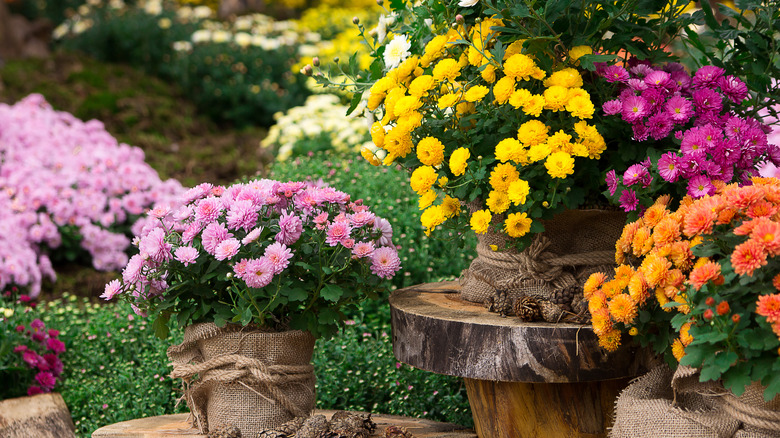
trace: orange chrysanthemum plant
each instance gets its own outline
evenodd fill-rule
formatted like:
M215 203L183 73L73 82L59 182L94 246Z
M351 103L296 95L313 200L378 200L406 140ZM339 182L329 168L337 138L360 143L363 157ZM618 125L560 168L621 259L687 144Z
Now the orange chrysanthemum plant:
M583 287L592 317L592 326L603 348L614 352L623 341L625 332L644 346L650 346L672 365L681 364L701 368L701 381L721 379L725 387L740 395L748 383L759 381L766 386L765 397L770 399L780 392L780 257L776 257L780 252L780 180L773 178L755 178L749 186L722 185L714 195L694 200L686 197L676 211L668 209L669 197L661 197L636 221L626 225L616 245L616 261L619 265L612 274L594 273Z

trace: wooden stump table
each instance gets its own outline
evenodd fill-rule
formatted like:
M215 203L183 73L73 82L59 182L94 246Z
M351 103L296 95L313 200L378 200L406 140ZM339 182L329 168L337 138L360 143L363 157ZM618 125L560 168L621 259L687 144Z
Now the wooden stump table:
M631 379L646 370L652 357L643 350L624 348L608 355L599 347L597 338L589 325L538 323L525 323L516 318L490 313L482 306L459 299L459 286L457 282L441 282L415 286L395 291L390 296L394 354L398 360L420 369L464 378L477 434L481 438L511 438L544 437L565 438L606 437L608 427L611 423L615 400Z
M206 435L200 434L187 420L189 414L176 414L137 419L113 424L99 428L92 434L92 438L174 438L183 436L189 438L206 438ZM384 437L384 430L392 425L406 428L410 432L417 438L477 438L473 431L457 425L446 423L441 423L427 420L396 416L380 415L372 415L372 418L377 425L377 429L371 437ZM329 419L335 411L331 410L318 410L314 414L323 414Z

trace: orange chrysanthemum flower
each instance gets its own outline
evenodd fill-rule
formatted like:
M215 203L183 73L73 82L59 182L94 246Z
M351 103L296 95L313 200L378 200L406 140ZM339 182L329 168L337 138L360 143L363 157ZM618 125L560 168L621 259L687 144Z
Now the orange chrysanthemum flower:
M683 345L686 346L690 344L693 340L693 338L689 333L691 326L692 328L693 321L689 321L682 326L680 330L680 339Z
M655 244L661 246L670 244L678 240L681 235L680 225L678 221L671 217L665 217L656 225L653 231L652 238Z
M591 322L593 330L596 335L600 336L608 332L613 329L613 322L610 316L609 312L607 308L601 308L591 312L592 317Z
M670 302L670 299L665 295L664 291L660 288L656 288L655 291L655 295L656 299L661 307L663 308L664 311L669 312L673 309L667 308L663 307L666 304Z
M756 223L752 230L750 235L751 239L758 241L762 245L769 255L774 256L780 253L780 223L771 220L766 218L755 219Z
M758 223L757 219L744 220L739 226L734 228L733 233L736 235L743 236L750 235L753 229Z
M640 218L640 220L627 224L623 229L621 235L616 244L616 249L625 253L631 252L631 248L635 233L638 229L642 227L642 223Z
M717 225L726 224L730 223L734 218L737 212L734 208L727 206L719 211L717 216L716 223Z
M656 203L650 207L646 210L642 217L645 225L651 228L656 226L668 213L664 204L660 204Z
M718 262L709 261L697 267L692 270L689 276L689 283L698 291L705 284L712 280L714 280L720 276L721 270L721 266Z
M636 319L638 311L636 303L628 294L618 294L611 299L608 304L609 312L613 320L626 324L631 324Z
M636 272L632 277L628 285L628 290L629 294L634 301L641 305L649 298L649 293L647 284L644 278L644 275L640 272Z
M738 189L734 186L729 186L729 188L736 188L732 190L725 190L727 204L734 206L737 210L747 210L751 205L760 200L763 199L764 191L760 186L745 186Z
M642 226L637 229L633 237L632 243L633 253L636 256L641 256L646 254L652 249L653 245L653 241L651 231L649 227Z
M756 202L749 207L746 211L746 215L751 218L770 217L774 215L778 211L778 207L767 201L762 199Z
M685 280L685 276L680 269L675 268L668 271L661 283L661 287L673 287L678 289L682 287Z
M677 339L673 342L672 347L672 353L675 358L678 362L683 358L685 354L684 350L685 346L683 344L680 339Z
M665 277L667 272L671 267L671 263L665 258L653 253L646 255L639 269L642 271L649 287L656 287Z
M597 311L601 309L605 309L607 305L607 300L606 296L602 291L597 289L591 296L588 302L588 307L591 314L593 314Z
M754 240L749 240L736 246L731 256L731 262L735 272L739 275L746 275L751 276L755 270L767 264L767 255L762 245L758 242Z
M690 270L694 256L687 241L679 241L672 244L669 257L672 261L675 267L685 271Z
M762 295L758 297L756 313L767 318L767 322L774 324L780 323L780 294L771 294L769 295Z
M780 291L780 274L778 274L774 276L772 282L773 286L779 291Z
M716 216L712 209L706 204L698 203L693 205L685 216L683 224L683 231L685 235L689 237L700 234L709 234L712 230Z
M620 330L614 329L605 333L599 337L599 345L607 351L611 352L616 351L619 347L621 343L621 339L622 335Z
M628 284L635 271L632 267L628 265L622 264L615 268L615 273L614 280L620 284L622 289L628 286Z
M583 294L585 299L589 300L595 291L599 289L603 285L607 278L606 274L599 272L591 274L583 286Z
M602 290L607 298L611 298L623 292L626 285L624 285L619 281L617 279L613 279L604 283L601 290Z

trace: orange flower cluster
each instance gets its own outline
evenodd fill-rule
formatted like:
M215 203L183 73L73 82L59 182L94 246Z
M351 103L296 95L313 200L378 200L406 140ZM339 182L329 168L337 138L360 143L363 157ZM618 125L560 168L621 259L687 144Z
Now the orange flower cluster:
M692 249L710 235L716 226L734 223L734 235L746 236L746 240L736 246L730 256L730 262L735 274L751 276L758 269L767 264L767 259L780 254L780 180L772 178L754 178L752 186L721 185L715 195L694 200L686 197L676 211L668 210L669 196L661 197L636 221L625 226L620 238L616 243L616 261L619 265L612 277L602 272L591 275L584 286L584 296L588 300L594 332L598 335L601 347L613 352L620 345L622 330L630 331L636 320L639 309L655 301L661 306L675 301L678 305L662 307L666 311L675 310L687 315L691 311L687 293L698 291L707 283L722 284L724 280L718 260L694 256ZM780 295L761 296L758 313L772 319L776 332L780 337ZM679 361L684 354L684 348L693 340L688 333L692 320L680 329L680 336L672 344L672 352ZM780 291L780 274L773 283Z

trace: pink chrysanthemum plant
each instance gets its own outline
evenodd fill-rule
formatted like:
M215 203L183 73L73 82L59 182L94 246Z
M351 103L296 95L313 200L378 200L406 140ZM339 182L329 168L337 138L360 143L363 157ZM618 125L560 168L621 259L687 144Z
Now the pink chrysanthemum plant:
M277 330L294 329L308 330L317 337L334 333L345 317L344 310L365 298L374 298L382 287L382 280L392 278L400 268L400 260L392 240L392 230L388 221L375 215L361 200L352 201L349 195L329 187L319 187L303 182L283 182L261 179L225 187L202 184L186 192L177 206L157 208L147 213L153 218L134 240L139 253L131 257L120 279L108 283L102 297L106 299L120 296L130 301L138 314L156 316L154 325L159 336L166 335L169 320L174 319L180 325L196 322L215 322L219 327L228 322L256 325Z
M766 388L764 395L768 401L780 392L780 247L780 179L756 177L751 180L751 185L717 184L714 193L697 198L685 197L677 210L669 209L669 196L660 197L638 220L627 225L616 245L616 261L620 264L614 271L592 274L585 285L584 293L589 302L593 328L604 348L611 351L631 338L665 356L670 365L680 364L701 368L701 381L720 379L727 388L740 396L746 384L760 381Z
M780 146L768 142L769 127L751 115L756 111L745 102L751 97L747 85L739 78L726 74L722 68L710 65L701 67L691 75L679 64L667 64L662 67L633 62L626 68L620 65L601 66L597 71L609 83L615 84L616 98L604 102L601 109L613 129L626 131L625 137L647 149L647 158L622 169L610 170L605 177L608 187L607 195L627 212L635 212L633 216L652 204L655 196L668 193L678 200L686 195L696 198L714 194L718 183L749 183L750 178L757 175L757 165L767 163L780 164Z

